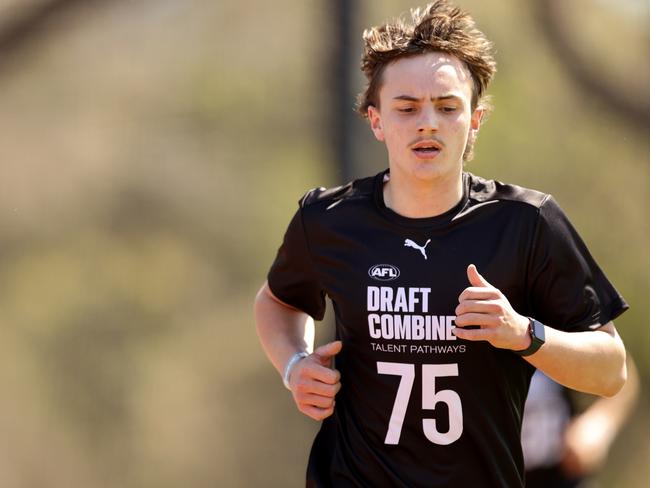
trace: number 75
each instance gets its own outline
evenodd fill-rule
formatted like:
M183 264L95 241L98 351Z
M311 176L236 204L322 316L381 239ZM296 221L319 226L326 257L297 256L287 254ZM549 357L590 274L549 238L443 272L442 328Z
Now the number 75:
M424 434L431 442L441 445L448 445L459 439L463 430L463 417L461 399L455 391L449 389L436 391L435 384L436 377L458 376L458 363L448 364L428 364L422 365L422 408L428 410L434 410L437 403L442 402L447 404L449 413L449 428L447 432L438 431L435 419L426 418L422 420ZM379 374L397 375L401 377L389 423L385 444L398 445L405 415L415 378L415 365L406 363L377 362L377 370Z

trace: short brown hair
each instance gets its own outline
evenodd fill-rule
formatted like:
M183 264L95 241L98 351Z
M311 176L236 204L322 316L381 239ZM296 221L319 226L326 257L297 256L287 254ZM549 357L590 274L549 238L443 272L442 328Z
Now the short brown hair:
M469 14L443 0L439 0L422 8L412 9L410 22L400 18L393 22L367 29L363 32L364 46L361 68L368 80L365 90L358 96L356 110L363 117L367 117L368 106L379 107L378 93L381 86L382 74L386 66L400 58L436 51L453 55L465 63L471 75L473 82L471 107L473 111L484 98L484 93L496 70L496 64L492 55L492 45L481 31L476 29L474 21Z

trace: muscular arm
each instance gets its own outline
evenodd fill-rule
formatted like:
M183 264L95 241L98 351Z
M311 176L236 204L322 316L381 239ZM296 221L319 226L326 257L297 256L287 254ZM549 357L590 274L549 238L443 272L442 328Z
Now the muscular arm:
M624 345L614 326L612 321L593 331L579 332L565 332L549 327L545 330L546 342L537 352L524 358L531 364L559 383L572 389L608 397L615 395L625 384L627 374ZM515 349L522 349L528 346L523 342L523 346ZM525 328L529 320L524 317Z
M573 389L602 396L612 397L621 389L626 380L625 349L612 321L593 331L570 333L547 327L545 331L546 342L537 352L523 358L559 383ZM528 318L517 313L502 293L490 284L479 274L473 264L468 269L468 278L472 286L465 289L459 297L459 305L456 310L457 337L468 340L486 340L496 347L514 350L522 350L527 348L531 340L528 334ZM479 325L480 329L462 329L469 325Z
M258 337L267 356L282 377L287 363L294 354L301 351L311 352L308 356L298 361L290 372L289 383L294 400L299 410L306 415L316 420L321 420L331 415L334 410L334 399L341 386L339 372L332 367L332 359L341 350L342 344L339 340L321 346L312 352L314 339L314 326L313 319L305 313L286 304L273 295L266 282L257 294L255 301L255 315Z

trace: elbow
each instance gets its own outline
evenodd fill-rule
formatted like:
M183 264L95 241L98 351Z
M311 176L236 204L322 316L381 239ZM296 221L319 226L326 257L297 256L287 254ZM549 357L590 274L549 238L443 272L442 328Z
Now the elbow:
M265 307L268 301L267 288L266 282L260 289L256 295L254 300L253 309L257 333L259 334L263 332L265 322L263 318L265 314Z
M626 361L626 349L621 339L612 322L610 322L601 329L610 334L613 340L612 347L605 353L608 357L602 364L607 368L603 370L603 380L601 383L598 394L602 396L611 398L619 393L623 388L626 383L628 376L628 369Z
M609 398L613 397L621 391L627 380L627 374L625 373L620 375L613 381L601 392L601 396Z
M600 394L602 396L610 398L618 394L626 383L628 377L627 366L625 361L625 357L623 354L623 358L620 363L620 367L613 370L607 382L603 385L603 389Z

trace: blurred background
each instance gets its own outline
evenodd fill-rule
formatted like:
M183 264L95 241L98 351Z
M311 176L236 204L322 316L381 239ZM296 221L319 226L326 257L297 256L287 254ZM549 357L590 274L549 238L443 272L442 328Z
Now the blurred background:
M256 340L251 301L265 277L299 197L310 187L338 185L348 178L377 173L387 165L384 149L353 112L354 96L363 86L359 65L361 31L418 4L394 0L337 1L61 0L0 0L0 488L115 487L289 487L302 485L308 453L317 424L300 415ZM642 385L641 401L611 451L609 462L598 478L603 487L641 487L650 477L650 356L650 329L643 306L650 293L648 204L650 176L648 131L650 7L644 0L504 0L497 2L461 0L496 46L499 71L490 90L495 111L483 128L469 172L550 191L567 212L604 270L633 308L615 322L639 368ZM330 317L318 327L318 342L333 337Z

